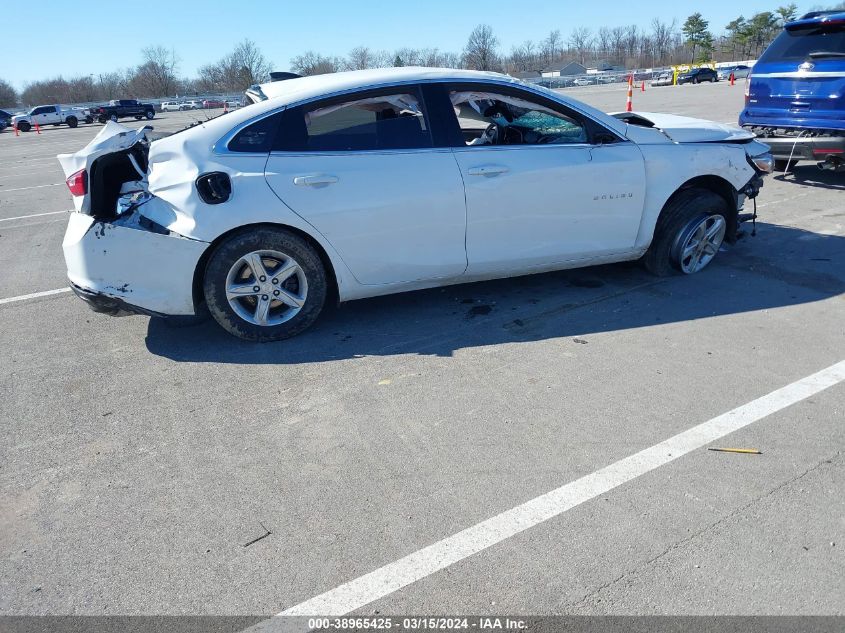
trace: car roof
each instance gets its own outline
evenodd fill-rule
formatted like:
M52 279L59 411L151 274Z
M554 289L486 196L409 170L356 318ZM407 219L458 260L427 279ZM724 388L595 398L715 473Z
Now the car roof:
M457 81L477 81L510 84L543 94L547 94L545 89L500 73L442 68L414 67L396 67L322 74L261 84L259 88L268 99L242 109L244 118L272 110L284 105L344 92L407 83ZM582 102L556 92L554 98L598 120L615 131L624 134L625 127L616 119Z

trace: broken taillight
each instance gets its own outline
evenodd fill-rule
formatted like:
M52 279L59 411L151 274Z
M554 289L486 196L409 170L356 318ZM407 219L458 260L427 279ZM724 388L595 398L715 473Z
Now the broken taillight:
M87 171L84 169L74 173L66 179L66 183L72 195L77 196L84 196L87 192Z

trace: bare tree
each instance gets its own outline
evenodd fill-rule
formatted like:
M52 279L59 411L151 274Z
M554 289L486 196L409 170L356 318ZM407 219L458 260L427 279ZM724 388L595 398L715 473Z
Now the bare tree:
M544 58L544 64L547 66L556 61L560 56L562 52L562 38L559 30L552 30L549 34L542 42L540 46L541 52Z
M0 106L4 107L13 108L17 105L18 99L17 93L13 86L4 80L0 79Z
M481 24L477 26L470 35L464 51L465 62L468 68L485 71L494 70L498 65L497 53L498 39L493 33L492 28L488 25Z
M291 68L296 72L303 75L313 75L337 72L342 68L342 61L336 57L324 56L311 50L306 52L291 59Z
M228 92L241 91L254 84L262 83L268 80L271 67L258 47L251 40L245 39L230 53L217 62L200 68L195 87L201 91L216 92Z
M652 31L651 41L653 46L652 51L653 57L652 64L655 65L666 63L673 33L676 32L677 23L674 18L671 23L662 22L659 18L654 18L651 23Z
M585 64L587 59L587 55L591 48L592 36L589 28L577 27L570 33L569 42L570 47L581 63Z
M159 97L175 94L177 82L176 72L178 68L179 60L174 50L169 50L162 46L151 46L142 49L143 62L136 70L128 86L130 92L137 96Z
M384 67L390 65L395 57L391 57L386 51L375 51L364 46L359 46L351 50L348 54L343 67L348 70L363 70L363 69ZM403 66L407 63L403 59Z

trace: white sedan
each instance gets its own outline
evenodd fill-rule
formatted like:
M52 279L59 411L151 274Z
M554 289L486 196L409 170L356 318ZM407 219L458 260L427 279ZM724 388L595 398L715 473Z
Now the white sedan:
M158 140L112 122L81 152L59 156L75 203L63 244L71 288L98 312L188 317L207 310L222 327L238 337L259 341L279 340L299 333L315 322L329 298L346 301L416 289L638 259L654 274L699 272L716 256L723 240L734 240L744 199L755 196L773 162L767 148L739 128L675 116L635 113L610 116L566 96L496 74L454 70L399 68L329 74L266 84L248 91L256 103Z

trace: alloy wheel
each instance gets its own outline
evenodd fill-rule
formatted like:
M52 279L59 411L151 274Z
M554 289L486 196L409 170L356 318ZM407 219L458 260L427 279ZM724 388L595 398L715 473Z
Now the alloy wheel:
M679 250L678 260L682 271L686 274L692 274L698 272L708 265L717 254L726 234L726 221L722 215L715 214L695 220L681 235L682 243Z
M239 258L229 270L225 283L226 297L233 311L246 321L252 324L262 326L275 326L290 320L300 312L307 299L308 285L304 270L293 258L286 254L275 250L262 250L251 252Z

